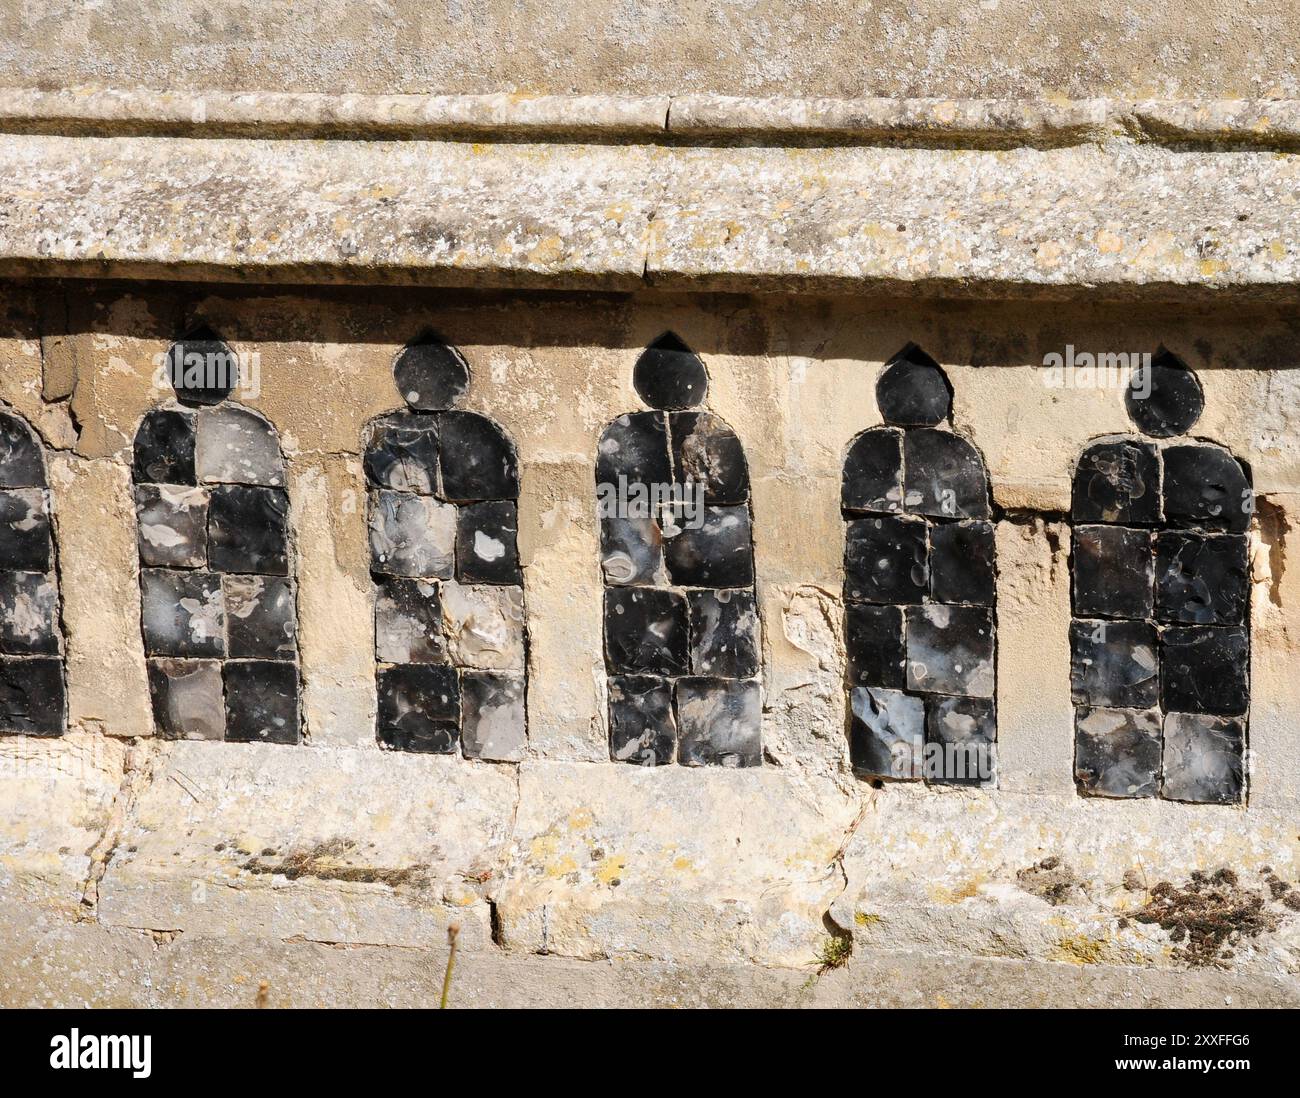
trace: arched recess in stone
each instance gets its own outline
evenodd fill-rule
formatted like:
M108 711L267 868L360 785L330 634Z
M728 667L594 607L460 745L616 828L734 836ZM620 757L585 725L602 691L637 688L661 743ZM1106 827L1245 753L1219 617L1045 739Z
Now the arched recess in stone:
M141 580L142 626L155 724L160 737L295 744L301 741L294 557L288 525L289 506L284 461L275 428L260 414L228 398L240 380L241 361L224 341L209 329L198 329L174 343L168 351L168 379L177 398L147 411L134 437L133 473Z
M1200 416L1205 401L1198 378L1163 347L1146 365L1133 373L1125 397L1130 417L1144 436L1117 435L1092 440L1079 459L1073 482L1071 685L1076 712L1075 779L1081 794L1127 798L1155 796L1194 803L1238 803L1245 796L1244 756L1249 708L1250 590L1248 536L1254 509L1250 470L1225 448L1207 440L1184 437Z
M596 478L604 592L603 617L611 759L642 765L684 764L744 767L761 765L761 647L754 574L749 476L742 444L722 418L697 408L706 397L708 377L702 360L673 333L664 333L643 352L634 367L634 388L651 410L624 414L605 427L598 444Z
M850 759L855 772L866 777L965 784L992 784L996 766L996 562L988 477L983 460L974 446L951 429L951 389L942 368L916 345L908 345L887 364L876 386L877 401L885 424L862 431L850 444L843 468L841 512L845 522L844 591L848 664Z
M408 407L373 420L366 428L365 451L372 578L375 585L374 641L377 666L377 740L386 748L501 760L521 759L527 743L526 703L527 633L523 580L517 548L519 476L517 450L505 430L487 416L454 407L467 392L471 374L461 354L432 334L405 347L394 363L395 382Z
M0 733L58 737L66 731L66 696L64 654L56 550L52 529L52 511L43 446L32 428L16 413L0 407Z

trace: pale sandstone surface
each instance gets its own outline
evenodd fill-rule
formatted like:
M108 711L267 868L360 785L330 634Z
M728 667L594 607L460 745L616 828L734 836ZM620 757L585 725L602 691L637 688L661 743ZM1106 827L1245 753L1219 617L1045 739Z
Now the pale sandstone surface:
M654 287L739 291L1069 298L1083 284L1097 298L1179 301L1231 292L1254 301L1293 299L1297 272L1297 157L1270 150L1188 150L1115 140L1056 148L956 149L871 146L655 145L617 142L277 140L6 134L0 140L10 171L0 186L6 229L0 237L0 273L94 277L186 277L225 282L351 283L612 290Z
M79 579L61 584L68 675L69 726L119 736L149 735L152 723L140 622L136 521L129 470L116 463L90 461L59 452L50 459L48 474L54 500L55 527L62 575Z
M443 938L448 922L459 922L467 949L486 948L491 928L482 887L499 873L516 797L516 778L511 768L476 765L461 759L342 749L280 752L275 746L221 744L228 752L205 751L203 744L181 743L157 748L153 780L137 800L120 836L111 874L99 886L99 916L108 925L179 931L208 936L287 938L416 946Z
M1095 1001L1129 993L1136 1002L1294 1002L1299 949L1294 915L1239 951L1226 973L1186 973L1162 930L1118 922L1144 898L1122 884L1130 870L1150 884L1229 866L1253 889L1263 865L1297 879L1294 609L1300 572L1287 562L1300 466L1295 430L1294 323L1279 312L968 303L878 304L835 298L314 293L141 287L98 290L81 326L57 338L76 366L76 449L50 458L63 572L73 730L64 740L0 742L24 767L3 777L4 902L40 914L14 943L6 1002L242 1002L267 978L285 1003L426 1002L435 995L447 925L461 925L466 999L483 1003L551 1001L556 987L588 986L589 1001L873 1002ZM1195 430L1248 458L1261 499L1254 558L1251 798L1242 809L1082 800L1073 790L1068 641L1070 470L1089 438L1130 429L1118 390L1048 388L1042 356L1075 349L1174 350L1200 372L1207 408ZM764 649L764 767L750 771L627 768L607 761L593 461L603 425L640 405L630 380L640 349L669 327L699 350L711 374L706 406L736 428L753 476L757 579ZM867 784L846 770L839 465L853 436L880 421L873 390L881 365L911 340L939 359L953 383L955 428L984 454L998 506L999 789L982 792ZM275 425L286 453L296 557L307 742L302 748L152 741L137 612L129 459L139 417L162 397L152 377L170 334L200 316L260 362L261 392L240 395ZM403 343L428 326L462 350L473 373L466 405L497 418L521 451L519 540L529 621L529 748L519 765L381 752L373 740L372 614L361 456L365 422L399 405L390 364ZM51 336L15 285L10 329L0 341L6 401L35 419L43 406L39 346ZM1080 886L1057 908L1020 886L1020 872L1051 856L1068 863ZM853 965L804 987L828 934L826 918L856 939Z
M27 900L37 906L73 915L78 911L85 886L92 875L101 838L112 830L129 747L122 741L89 732L72 732L59 739L0 736L0 788L3 792L3 827L0 831L0 885L7 900Z
M1245 5L1216 0L1192 0L1174 9L1151 0L1061 6L1038 0L883 2L837 5L769 0L743 4L674 0L634 5L604 0L574 6L538 0L522 6L502 0L434 7L408 0L378 6L333 0L284 10L273 19L253 0L225 4L218 14L194 0L115 0L90 6L59 0L35 6L9 0L0 9L0 80L11 86L71 87L92 84L162 88L358 92L607 92L613 87L632 94L706 93L823 96L903 95L956 96L1279 96L1300 92L1293 44L1299 30L1295 10L1275 1Z
M1300 1001L1292 982L1204 969L1190 972L1110 965L1046 964L1000 958L960 957L881 952L856 956L847 968L817 976L811 967L796 970L740 964L681 965L651 960L583 961L560 957L486 952L458 952L451 993L452 1007L664 1006L669 1007L971 1007L1076 1005L1114 1007L1295 1007ZM147 933L85 923L72 928L54 916L4 902L0 915L12 927L15 964L0 972L0 992L8 1005L50 1007L252 1006L264 981L268 1007L420 1007L438 1001L446 962L445 944L418 950L359 945L244 940L234 952L223 939Z

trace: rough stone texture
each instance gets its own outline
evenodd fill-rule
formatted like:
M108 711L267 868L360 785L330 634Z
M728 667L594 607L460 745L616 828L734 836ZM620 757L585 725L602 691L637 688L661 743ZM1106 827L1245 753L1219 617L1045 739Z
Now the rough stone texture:
M591 765L526 763L520 769L520 798L508 884L497 895L504 939L511 950L546 950L576 957L617 956L642 950L679 962L766 957L793 960L825 932L805 923L806 915L840 891L843 880L830 862L853 812L852 803L830 794L830 787L819 783L801 793L788 777L769 769L617 767L620 782L594 785ZM792 796L808 806L793 819L780 818Z
M148 737L152 725L140 619L136 526L129 469L124 464L86 461L69 454L56 454L50 462L50 482L55 501L55 531L61 569L65 575L94 576L93 584L63 584L63 619L67 648L69 727L92 730L112 736Z
M94 82L122 88L156 87L161 73L174 89L323 92L460 92L681 94L843 96L875 95L980 96L1293 96L1300 92L1288 46L1297 33L1296 13L1283 4L1267 3L1245 9L1194 0L1176 14L1154 0L1131 0L1119 11L1011 0L973 10L952 0L933 0L905 10L889 5L843 10L808 2L762 2L742 7L671 0L651 8L629 8L612 0L596 0L583 9L585 34L574 35L570 9L542 4L524 21L506 0L431 10L413 0L398 0L381 11L333 1L271 21L251 2L231 7L232 24L205 25L199 0L174 0L152 35L133 34L156 10L142 0L120 0L102 11L59 0L34 8L6 5L3 83L15 87L71 87Z
M101 920L108 926L168 928L204 936L273 937L415 946L444 939L447 922L460 921L466 949L482 950L489 940L488 912L474 879L499 866L516 783L508 771L466 765L463 760L352 750L316 752L257 745L177 743L155 762L156 774L125 827L111 877L100 883ZM374 820L388 820L363 838L354 835L355 790L367 788ZM275 820L275 806L292 804L302 796L316 805L313 811ZM397 792L409 782L426 789L417 806Z
M301 623L305 746L122 741L150 734L149 693L140 635L131 439L153 393L153 356L166 348L180 300L169 287L95 288L83 330L65 336L79 363L74 433L42 409L40 343L20 284L1 295L0 394L55 446L49 470L68 631L71 732L61 740L0 737L0 897L10 935L0 992L5 1002L246 1003L264 977L277 1003L427 1003L435 998L447 922L461 922L465 1002L544 1001L561 992L629 1002L784 1001L808 980L830 916L857 941L851 966L816 980L811 1001L990 1004L1012 1002L1296 1003L1298 941L1293 915L1217 972L1181 970L1162 931L1118 922L1145 898L1120 887L1130 869L1172 883L1228 865L1253 889L1264 864L1296 882L1296 619L1300 573L1291 559L1300 492L1295 345L1289 318L1264 308L1150 310L1073 304L1048 311L1005 304L879 307L859 299L727 299L658 293L622 298L258 293L184 288L239 349L262 354L264 391L252 402L279 431L286 454ZM1252 651L1248 795L1238 805L1076 795L1070 673L1070 491L1074 464L1093 438L1132 431L1119 392L1046 386L1041 356L1070 342L1097 347L1174 348L1203 378L1207 408L1196 429L1249 459L1259 501L1249 540ZM592 481L601 428L637 402L630 375L639 350L667 328L683 332L710 365L708 409L734 427L750 463L758 609L763 625L763 767L744 769L627 766L611 760L601 638L603 581ZM852 438L879 420L873 386L883 364L914 339L940 360L953 385L953 424L985 454L996 506L998 788L872 785L848 772L840 471ZM374 669L362 425L392 407L392 362L419 320L462 346L477 379L468 403L508 429L520 450L519 548L529 613L529 744L520 763L382 751L374 742ZM1059 907L1020 888L1017 872L1057 855L1084 884ZM491 943L489 898L498 905L503 945Z
M1126 145L983 151L859 146L812 148L495 143L417 142L385 141L378 157L368 142L127 137L100 139L12 134L3 139L10 171L0 193L9 228L0 249L0 272L192 277L205 279L624 289L645 286L753 290L1069 297L1072 286L1088 283L1098 298L1171 301L1220 292L1281 301L1296 278L1300 257L1288 245L1300 216L1291 204L1257 202L1256 194L1293 192L1300 170L1292 157L1250 150L1223 154ZM211 235L206 219L188 216L190 205L227 217L232 233Z
M292 511L301 516L297 529L299 632L304 722L314 744L341 746L372 744L375 738L374 646L356 643L356 638L373 636L373 615L365 508L366 490L359 457L320 456L289 471Z

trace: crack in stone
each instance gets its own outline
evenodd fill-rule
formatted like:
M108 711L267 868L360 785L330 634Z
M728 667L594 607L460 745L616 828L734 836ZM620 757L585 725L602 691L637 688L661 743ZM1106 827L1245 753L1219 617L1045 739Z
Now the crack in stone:
M141 739L128 741L124 759L122 778L100 836L89 852L89 869L82 890L81 902L90 917L96 917L100 886L115 855L128 819L141 793L152 784L157 760L162 754L161 745L151 739Z

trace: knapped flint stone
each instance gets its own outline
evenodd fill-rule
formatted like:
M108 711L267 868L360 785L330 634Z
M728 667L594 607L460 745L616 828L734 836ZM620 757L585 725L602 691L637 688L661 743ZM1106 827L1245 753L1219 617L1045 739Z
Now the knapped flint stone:
M995 600L995 538L993 524L980 520L952 523L936 523L930 529L930 593L933 600L942 603L957 603L992 606Z
M665 558L672 581L680 585L725 588L745 587L753 583L752 541L748 505L706 506L699 527L694 529L689 523L680 528L680 532L666 539Z
M1130 621L1082 620L1071 621L1071 678L1072 698L1076 704L1097 707L1148 709L1157 706L1159 698L1159 676L1156 629L1147 622Z
M1204 408L1204 396L1202 388L1194 373L1169 352L1163 350L1152 359L1150 365L1135 371L1125 395L1125 401L1129 416L1142 432L1153 437L1166 438L1184 433L1195 424Z
M45 572L50 570L53 560L47 493L42 488L0 490L0 569Z
M1249 705L1249 635L1245 628L1233 626L1178 626L1165 628L1161 636L1162 699L1166 711L1237 716L1246 713Z
M609 676L610 751L612 760L645 766L667 765L674 761L677 742L677 726L672 703L673 686L670 680L653 676Z
M611 515L601 518L601 565L605 583L615 585L665 585L667 581L662 530L652 517L627 517Z
M66 696L62 663L60 659L0 656L0 731L33 736L60 736L65 730Z
M1156 615L1161 621L1201 624L1235 625L1244 623L1249 596L1248 545L1245 535L1204 535L1164 532L1156 538Z
M842 482L841 505L843 512L899 513L903 508L903 456L901 432L890 428L871 428L858 435L852 443L844 464Z
M749 588L736 590L688 591L690 635L690 669L694 675L740 679L754 677L759 671L758 632L758 618L754 594Z
M43 487L47 486L42 449L31 429L18 416L5 412L0 412L0 488Z
M293 659L296 654L296 612L294 587L288 579L261 575L227 575L222 576L227 632L228 655L233 658Z
M201 483L223 482L278 487L285 486L284 464L275 429L257 413L236 404L204 409L198 412L196 430L196 473Z
M1205 715L1173 712L1166 714L1164 722L1163 773L1162 794L1165 798L1195 803L1228 804L1241 802L1244 789L1243 751L1245 738L1242 723L1235 719Z
M459 352L435 337L431 336L407 345L396 358L393 369L397 388L411 408L421 411L437 411L449 409L459 402L468 390L469 380L468 366Z
M990 698L994 695L994 641L992 612L983 607L951 606L931 603L919 606L909 606L906 611L907 689L935 693Z
M226 662L223 666L226 702L226 740L232 742L260 742L282 744L298 744L300 736L298 691L299 679L297 665L287 661L248 660Z
M455 566L456 507L430 497L383 489L370 492L369 537L373 571L386 574L424 578L452 578Z
M430 581L398 577L383 577L377 591L375 609L375 649L377 662L399 664L422 663L446 664L450 661L443 632L441 599L438 584Z
M459 506L457 510L456 559L456 578L463 583L522 584L522 577L517 548L518 519L516 502L510 501L489 501Z
M416 752L448 754L456 752L460 733L461 697L456 668L426 664L380 668L377 677L378 702L377 739L383 745L393 749Z
M666 332L647 347L638 358L633 370L633 383L637 392L649 407L662 410L690 408L701 403L707 392L707 373L701 359L673 332Z
M204 327L195 331L172 344L168 352L168 376L177 398L181 403L194 407L216 405L227 397L239 380L238 360L232 348L209 328Z
M1094 617L1150 618L1153 607L1152 535L1148 530L1106 525L1075 526L1073 544L1073 603L1075 616Z
M852 769L860 775L895 780L915 780L922 776L923 752L925 732L925 707L923 699L894 690L874 687L856 687L851 691L850 758Z
M688 766L714 765L735 768L761 766L761 694L758 682L708 678L683 678L676 683L676 707L680 735L678 753L679 763Z
M459 667L493 670L524 670L526 661L524 593L521 587L490 585L467 585L447 581L440 588L444 634L453 663Z
M203 488L149 483L136 485L134 491L138 523L138 545L141 564L149 567L160 566L199 568L207 564L208 490Z
M0 572L0 652L17 655L58 655L60 648L58 589L53 577L41 572Z
M923 519L894 516L882 516L852 520L846 524L844 597L850 601L895 604L919 603L928 591L928 548L927 525Z
M721 418L706 412L675 412L668 416L675 481L703 486L705 503L714 504L739 504L749 499L749 476L742 444L732 429Z
M989 488L983 461L978 452L968 441L948 431L926 428L905 431L903 442L904 454L904 511L909 514L919 514L948 519L987 518L989 514Z
M382 488L433 495L437 493L439 444L435 417L408 417L394 418L374 425L364 458L364 467L369 483Z
M162 483L191 486L196 484L196 434L194 413L166 408L154 408L146 414L136 434L134 445L133 476L136 483Z
M212 487L209 503L208 532L208 564L214 571L284 575L288 573L288 494L282 489L226 484Z
M462 749L466 757L500 761L516 761L522 758L526 744L525 677L520 673L466 671L461 677L462 699L461 734Z
M602 434L597 448L596 469L596 485L610 485L617 489L621 479L647 485L669 485L672 481L665 416L657 412L637 412L619 416L606 427Z
M687 603L682 595L668 590L640 587L607 588L604 597L605 644L608 670L614 674L680 675L689 673L689 636Z
M220 660L148 659L148 677L154 718L157 734L166 739L221 740L225 738L225 717L223 679Z
M1097 522L1142 525L1160 522L1160 467L1156 449L1152 444L1130 440L1116 440L1097 443L1089 447L1080 458L1073 480L1071 514L1076 522L1090 523Z
M846 604L846 644L849 681L854 686L869 686L902 689L906 684L906 662L903 611L902 607L850 602Z
M1076 711L1075 774L1077 788L1082 794L1120 798L1141 798L1156 796L1161 763L1161 737L1160 714L1154 710L1080 707Z
M1173 446L1164 449L1164 512L1166 521L1172 526L1195 527L1241 533L1248 531L1253 509L1253 496L1250 482L1240 463L1226 449L1206 444Z
M960 697L935 697L927 704L926 731L927 742L924 774L925 780L943 784L990 785L996 780L996 728L995 705L991 699Z
M220 657L225 655L225 624L220 576L209 572L165 569L142 569L140 573L144 646L147 655L190 657Z
M519 494L518 459L513 445L501 427L487 417L468 411L444 412L439 418L439 457L443 498L459 502L487 500L516 500Z
M913 345L906 348L887 365L877 382L876 396L881 415L887 423L905 426L934 426L946 420L951 410L951 392L945 375L936 362L917 347Z

